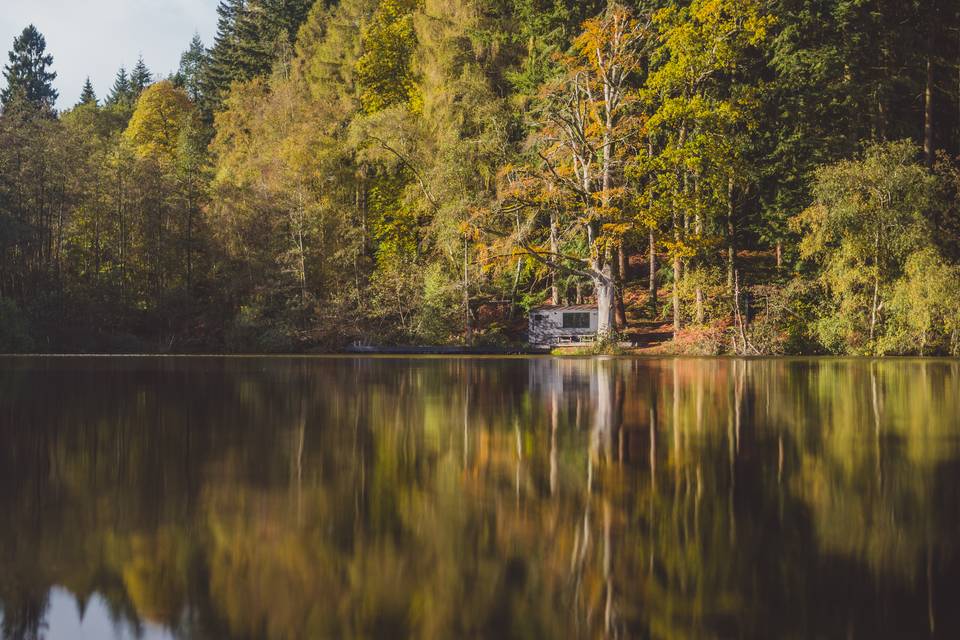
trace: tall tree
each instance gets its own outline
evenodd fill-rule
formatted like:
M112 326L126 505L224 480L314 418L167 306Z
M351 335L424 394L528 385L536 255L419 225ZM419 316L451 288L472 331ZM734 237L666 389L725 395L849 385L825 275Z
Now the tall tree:
M205 100L203 107L205 118L212 121L213 112L219 108L232 82L242 76L237 66L238 46L238 37L236 31L236 23L245 5L244 0L221 0L217 7L218 23L213 47L208 52L209 63L206 67L202 78Z
M607 335L614 330L615 276L615 252L630 224L626 218L623 177L625 142L635 137L637 121L631 117L634 102L629 79L642 70L642 50L649 42L648 23L620 4L612 3L603 14L584 23L583 32L574 40L572 53L565 59L564 74L549 93L544 125L536 136L538 160L533 172L543 186L537 190L544 194L561 194L559 203L570 216L564 226L579 238L584 256L567 255L559 256L537 247L529 232L534 229L541 204L537 201L532 209L535 220L514 224L513 240L532 258L551 268L578 275L592 282L598 305L598 334ZM529 207L530 202L516 184L511 184L503 211Z
M925 214L930 207L935 178L917 162L918 148L909 140L869 146L861 159L841 162L818 169L813 190L814 204L792 221L796 228L805 232L800 247L801 257L814 261L819 268L816 274L830 301L815 328L824 346L831 350L876 353L877 339L883 334L884 308L888 306L893 282L902 274L908 255L929 245L931 235Z
M667 246L673 262L673 323L675 333L681 329L681 285L689 260L699 255L701 259L719 219L725 215L728 229L728 271L733 273L732 188L733 181L744 174L737 144L738 133L749 127L747 106L752 100L750 83L744 82L740 92L733 91L725 79L734 75L751 49L764 41L772 20L759 0L695 0L685 7L671 6L656 12L655 24L660 36L659 45L652 55L654 66L642 92L652 110L645 126L650 139L647 155L650 172L648 203L659 212L658 218L670 227L672 237ZM694 319L699 323L704 321L703 287L697 284Z
M189 123L189 119L193 112L193 107L183 90L176 88L169 80L163 80L148 87L141 96L125 133L124 137L141 156L154 158L162 162L173 160L179 145L181 133Z
M114 83L105 101L105 105L119 105L132 107L135 98L128 74L125 68L121 66L116 75Z
M194 104L200 104L202 97L202 75L208 60L207 52L199 35L195 33L187 50L182 53L178 71L176 75L177 82L186 92Z
M152 83L153 77L151 72L144 61L141 55L130 74L130 85L134 96L139 97L142 92Z
M204 100L201 106L204 118L212 122L213 113L219 110L232 84L268 74L279 56L292 57L296 36L300 27L306 20L309 12L314 3L307 0L221 0L217 7L218 21L214 44L209 53L209 61L203 74ZM320 9L331 3L322 0L316 4Z
M46 52L46 41L42 34L31 24L18 36L14 39L12 50L8 53L9 63L4 66L4 75L7 85L0 93L0 105L5 107L16 96L20 96L38 108L52 109L59 93L53 88L52 83L57 76L56 72L49 70L53 63L53 56Z
M98 100L89 77L89 75L86 79L82 89L78 105L92 105L96 106L98 104Z
M411 67L412 57L416 44L416 36L413 23L413 13L418 5L418 0L383 0L378 6L377 10L363 35L364 55L357 61L356 71L360 89L361 104L366 112L373 113L395 104L404 104L416 109L420 99L418 95L417 84Z

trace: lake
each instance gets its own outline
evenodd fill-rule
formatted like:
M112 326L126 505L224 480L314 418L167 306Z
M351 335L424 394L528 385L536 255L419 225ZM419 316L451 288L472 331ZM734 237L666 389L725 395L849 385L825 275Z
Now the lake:
M0 603L3 638L435 638L768 637L879 638L960 637L960 360L525 358L0 357Z

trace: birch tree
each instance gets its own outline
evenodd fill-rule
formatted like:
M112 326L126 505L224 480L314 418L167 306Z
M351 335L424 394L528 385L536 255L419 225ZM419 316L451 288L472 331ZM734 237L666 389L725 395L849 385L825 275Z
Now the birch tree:
M818 279L830 302L815 328L823 345L835 351L873 352L882 333L884 317L894 281L903 271L907 257L926 243L930 236L925 213L931 204L935 178L917 163L919 149L908 141L872 145L861 159L840 162L818 170L814 186L814 204L791 221L795 229L804 233L800 248L801 257L814 262L819 268Z

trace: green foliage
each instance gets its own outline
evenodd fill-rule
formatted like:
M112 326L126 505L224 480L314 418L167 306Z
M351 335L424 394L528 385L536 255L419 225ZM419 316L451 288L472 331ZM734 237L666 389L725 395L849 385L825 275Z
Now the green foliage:
M130 74L130 86L134 99L138 99L141 95L153 82L153 75L146 65L141 55Z
M195 104L201 104L203 97L203 74L208 61L208 55L199 34L194 34L189 46L181 55L178 71L175 77L177 86L184 89L191 101Z
M460 284L455 279L451 280L450 275L440 263L432 263L426 270L423 280L423 294L416 312L415 327L418 340L428 344L440 344L449 343L460 330L462 310L458 306L461 297Z
M0 93L0 105L5 108L17 97L27 101L39 110L52 110L59 93L51 85L57 74L49 69L53 63L53 56L46 52L46 41L42 34L31 24L18 36L14 39L13 46L8 55L9 63L2 68L6 86Z
M128 126L124 134L124 139L129 142L141 157L152 157L165 162L172 161L176 153L182 131L189 126L193 111L193 107L184 91L176 88L169 80L163 80L148 87L139 98Z
M98 105L98 100L89 77L87 77L83 87L78 105L91 105L95 107Z
M121 66L116 75L115 80L110 92L105 101L106 106L128 107L131 111L136 99L129 77L125 68Z
M831 304L824 308L816 329L824 346L830 351L873 352L877 350L876 340L883 332L884 317L883 308L888 304L892 285L902 273L907 256L932 241L925 213L930 209L935 178L916 162L917 150L912 143L904 141L870 146L860 160L845 161L819 169L813 190L815 203L793 221L795 228L803 232L799 255L817 264L818 278Z
M683 323L704 324L730 316L731 301L729 293L726 288L723 274L719 266L713 265L688 270L676 285L678 289L683 308L686 312L683 319Z
M909 256L905 263L904 274L895 284L890 295L890 317L885 335L881 339L877 350L882 353L917 353L924 355L935 353L960 356L960 266L949 264L930 246Z
M228 351L243 353L286 353L292 351L295 345L292 335L292 329L283 321L277 318L265 316L263 309L252 306L243 306L239 311L232 323L227 329L225 336L225 346Z
M364 111L368 113L374 113L395 105L404 105L414 111L418 110L420 100L415 79L412 72L411 59L416 47L416 36L413 24L413 13L421 0L384 0L379 3L370 23L365 29L362 38L363 54L357 61L355 70L360 91L359 98Z
M204 64L199 84L202 88L201 108L207 121L212 122L213 114L219 111L233 83L247 81L270 74L275 62L289 59L297 32L306 19L311 6L323 7L328 4L323 0L314 3L307 0L222 0L217 6L218 22L214 43Z

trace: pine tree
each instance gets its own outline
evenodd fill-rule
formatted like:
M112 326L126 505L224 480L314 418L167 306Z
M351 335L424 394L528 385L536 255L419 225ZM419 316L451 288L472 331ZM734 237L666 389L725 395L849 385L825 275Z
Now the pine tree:
M77 106L84 105L92 105L96 106L98 104L98 100L90 80L89 75L86 79L82 89L80 99Z
M13 48L9 53L9 64L4 67L4 75L7 85L0 94L0 103L5 107L14 97L19 95L32 104L40 108L52 109L59 93L51 85L57 74L48 70L53 62L53 56L47 53L45 39L33 25L28 25L20 35L14 39Z
M138 60L130 75L130 82L131 88L135 97L139 97L143 90L152 83L152 74L144 62L141 55Z
M114 84L105 102L106 105L120 105L131 106L134 100L133 92L129 77L124 67L121 67L117 72Z
M283 51L292 52L298 30L305 21L313 2L307 0L221 0L217 8L218 18L217 34L203 76L204 103L201 108L208 123L212 118L212 113L219 108L232 83L236 81L245 81L270 73L274 63ZM329 6L328 0L321 0L321 4Z
M204 110L212 112L219 105L223 95L229 87L232 81L239 75L236 64L237 52L237 44L236 23L244 8L244 0L221 0L217 8L218 18L217 31L213 46L209 52L209 61L204 74L204 93L209 104L204 105Z
M198 33L194 35L187 50L181 55L179 69L177 75L178 85L184 88L187 94L195 104L200 104L202 97L202 75L208 60L207 52Z

